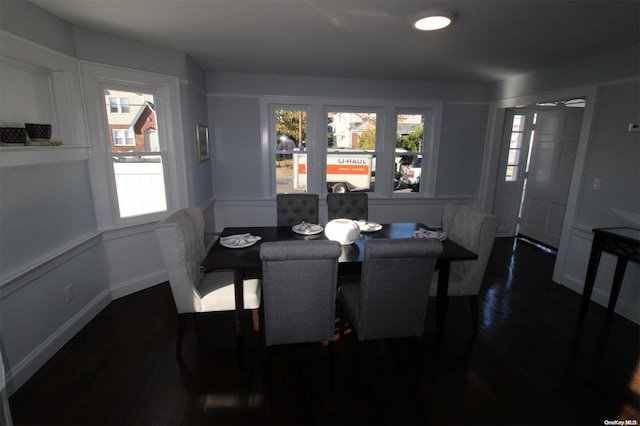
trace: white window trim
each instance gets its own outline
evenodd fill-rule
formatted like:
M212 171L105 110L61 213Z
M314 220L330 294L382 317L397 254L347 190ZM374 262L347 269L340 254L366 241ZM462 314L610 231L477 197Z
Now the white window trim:
M326 144L317 141L326 141L326 126L322 125L328 111L335 110L359 112L366 111L377 112L376 137L376 192L367 192L371 198L423 198L435 196L436 180L443 105L443 101L426 101L399 99L334 98L298 96L261 96L260 100L261 122L261 142L263 171L262 176L262 192L265 199L274 198L276 193L275 180L275 158L269 142L271 127L270 119L272 114L271 105L275 105L277 109L286 108L307 110L307 138L308 172L309 185L307 192L326 196L327 191L323 172L326 168ZM393 193L393 168L395 153L395 126L396 114L413 112L425 114L425 120L430 119L429 133L430 146L422 151L429 154L428 162L423 162L423 169L428 180L418 193Z
M171 212L188 205L188 193L185 154L182 145L182 126L178 78L89 62L81 61L80 67L87 112L88 133L91 146L91 172L93 176L94 197L99 231L129 226L150 223L160 220ZM111 141L107 140L109 133L104 104L104 91L106 87L131 91L146 91L153 94L159 108L157 108L160 138L166 145L160 153L153 154L163 156L167 201L167 211L120 219L112 163Z

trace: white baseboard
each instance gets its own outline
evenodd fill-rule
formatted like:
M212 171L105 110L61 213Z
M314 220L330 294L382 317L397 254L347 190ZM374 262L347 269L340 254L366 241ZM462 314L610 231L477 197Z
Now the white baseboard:
M134 278L125 282L114 285L111 288L112 296L114 300L137 292L154 286L169 280L165 270L164 270L157 271L141 276Z

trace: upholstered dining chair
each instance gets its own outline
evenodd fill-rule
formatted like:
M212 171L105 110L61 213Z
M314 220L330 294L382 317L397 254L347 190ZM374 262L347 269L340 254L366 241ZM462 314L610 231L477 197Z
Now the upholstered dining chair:
M442 252L442 243L436 239L406 238L408 239L372 239L365 242L363 264L360 279L349 278L340 281L339 302L355 332L359 341L418 336L423 335L427 303L437 256Z
M448 284L448 296L469 296L473 330L478 330L478 299L487 264L492 250L499 223L498 217L489 213L464 205L446 204L444 210L442 221L442 229L447 233L447 238L461 245L477 254L477 260L452 262L450 268ZM438 271L435 272L429 296L437 296Z
M180 356L187 317L209 312L235 310L234 276L232 271L210 272L205 274L200 271L200 264L207 253L205 245L203 212L197 208L185 208L177 211L157 224L155 231L169 280L171 290L178 314L178 325L176 347L176 354ZM261 299L261 284L259 279L246 279L244 283L244 309L253 309L254 321L258 316ZM239 360L242 355L240 351L242 345L238 340Z
M366 192L348 192L346 193L327 193L327 200L328 220L331 220L339 218L344 218L358 220L368 220L368 196Z
M319 198L317 194L297 193L293 194L279 194L276 196L277 212L277 222L278 226L292 226L303 221L316 224L319 224Z
M334 376L331 370L335 320L335 314L338 268L338 259L342 252L340 245L337 241L320 240L313 241L264 242L259 249L263 267L263 296L264 330L267 349L267 382L270 391L272 384L272 346L285 344L328 341L329 353L330 377Z

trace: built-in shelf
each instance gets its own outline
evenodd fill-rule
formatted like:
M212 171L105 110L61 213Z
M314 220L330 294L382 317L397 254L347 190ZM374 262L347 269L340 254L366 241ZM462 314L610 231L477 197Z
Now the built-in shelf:
M22 167L42 165L65 162L82 161L89 159L90 145L64 145L60 146L20 146L16 147L0 146L0 169L4 169Z

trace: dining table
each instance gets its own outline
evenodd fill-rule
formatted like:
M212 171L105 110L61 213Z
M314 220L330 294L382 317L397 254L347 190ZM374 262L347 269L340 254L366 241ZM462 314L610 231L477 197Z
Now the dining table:
M243 281L248 275L260 273L262 265L260 257L260 245L265 242L305 240L327 240L324 232L308 235L296 232L292 226L245 226L241 227L225 227L219 237L209 250L199 268L204 272L223 270L232 270L234 274L234 283L236 307L235 319L237 336L243 336L242 314L243 310ZM434 230L421 223L388 223L377 226L370 231L363 231L353 244L341 246L342 253L339 259L339 275L350 275L359 273L363 260L366 240L381 238L385 239L410 238L419 230ZM436 309L436 339L439 344L443 337L444 322L448 301L448 286L451 262L473 260L477 259L477 254L449 239L442 240L443 249L436 262L436 269L439 270ZM250 239L248 243L233 247L226 247L221 243L227 237L235 235L249 235L261 238L254 242Z

